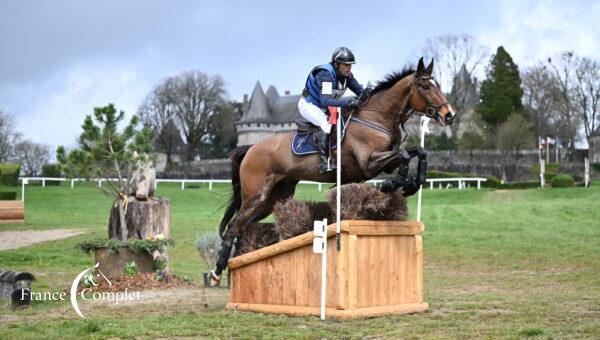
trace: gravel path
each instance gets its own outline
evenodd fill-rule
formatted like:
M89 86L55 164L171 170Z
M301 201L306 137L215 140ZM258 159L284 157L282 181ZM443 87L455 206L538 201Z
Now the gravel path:
M0 232L0 250L16 249L42 242L63 239L87 233L85 230L69 229L53 229L51 230L43 230L37 231L33 230L19 231L8 231Z

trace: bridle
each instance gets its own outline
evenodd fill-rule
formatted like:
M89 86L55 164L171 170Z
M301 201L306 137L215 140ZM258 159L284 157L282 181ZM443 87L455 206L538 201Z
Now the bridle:
M410 93L408 101L410 104L412 97L413 93L413 89L417 88L416 89L417 93L420 97L427 105L425 112L421 112L415 111L411 108L408 112L400 114L404 115L420 115L437 120L441 117L439 113L441 109L445 106L449 104L447 100L442 103L438 105L433 104L429 97L424 93L423 86L418 82L421 80L431 81L435 79L430 76L422 76L414 79L411 85Z
M400 116L408 116L407 119L414 115L424 116L437 121L441 121L440 110L445 106L450 104L447 99L442 103L438 105L433 104L429 97L424 93L423 86L418 82L421 80L434 81L434 78L430 76L420 76L422 77L415 78L411 84L408 102L410 107L408 111L399 113ZM412 100L412 96L415 88L419 96L427 105L425 112L415 111L410 104ZM390 136L394 135L386 129L375 125L358 118L352 116L351 112L349 119L377 130L385 133ZM404 135L404 137L400 143L400 144L404 142L408 135L408 134L403 122L399 125ZM370 96L363 101L362 105L364 105L370 100ZM367 111L378 112L370 109L362 109Z

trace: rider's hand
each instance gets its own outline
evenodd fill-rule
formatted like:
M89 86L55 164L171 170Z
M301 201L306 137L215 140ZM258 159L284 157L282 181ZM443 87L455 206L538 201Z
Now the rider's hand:
M358 98L353 98L348 102L347 107L352 109L357 108L360 106L360 102Z

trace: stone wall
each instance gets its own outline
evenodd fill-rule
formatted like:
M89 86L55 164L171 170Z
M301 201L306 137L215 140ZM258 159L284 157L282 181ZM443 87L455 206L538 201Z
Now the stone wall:
M533 150L506 153L494 150L481 150L472 152L466 151L429 151L428 158L428 168L438 170L472 174L484 177L492 175L509 182L531 180L538 179L538 174L534 173L534 169L537 165L539 160L537 151ZM583 159L573 162L569 162L564 158L560 163L559 171L576 175L582 176L584 170ZM554 161L553 157L549 161Z
M533 172L533 168L538 164L538 153L534 151L523 151L516 153L505 154L499 151L429 151L428 158L428 168L432 170L466 173L483 177L492 175L509 182L531 180L537 179L538 175ZM230 179L231 164L229 159L218 159L214 160L204 160L191 163L186 166L178 166L177 169L159 173L157 178L221 179ZM584 170L583 159L568 163L565 158L560 166L560 171L582 176ZM413 161L411 169L416 167L416 161Z

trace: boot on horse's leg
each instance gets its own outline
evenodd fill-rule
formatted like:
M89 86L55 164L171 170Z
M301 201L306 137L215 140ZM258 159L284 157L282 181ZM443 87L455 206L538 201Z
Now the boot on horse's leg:
M329 142L329 134L320 129L319 130L317 135L318 139L318 146L320 163L319 168L321 174L329 172L335 170L335 167L330 167L329 162L329 155L330 157L329 149L330 151Z
M229 259L233 245L233 240L225 239L222 243L220 249L216 266L216 270L211 270L211 278L210 283L213 287L219 285L221 275L223 270L227 267L227 263Z

